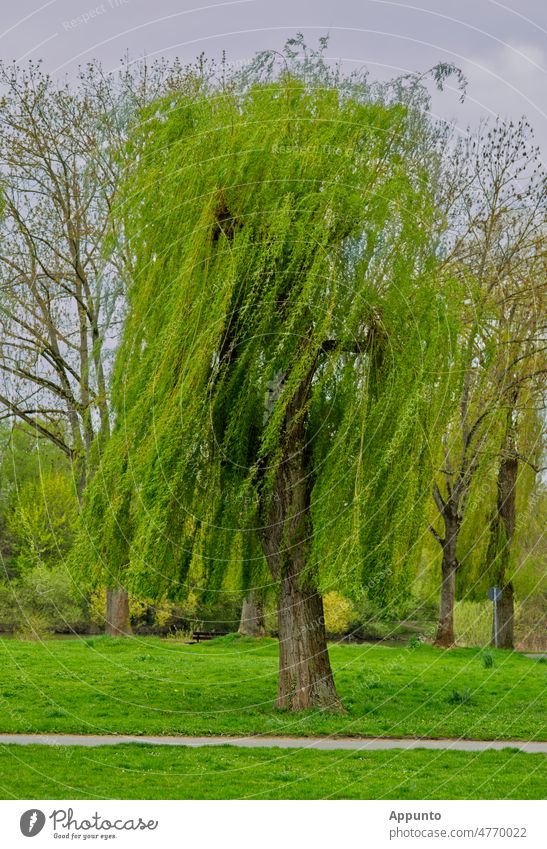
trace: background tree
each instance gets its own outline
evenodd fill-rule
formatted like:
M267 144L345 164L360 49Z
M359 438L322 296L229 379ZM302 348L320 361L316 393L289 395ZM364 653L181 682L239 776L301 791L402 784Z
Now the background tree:
M79 501L93 468L95 443L107 440L110 429L108 390L108 349L113 345L123 302L124 280L123 254L107 250L107 242L113 235L109 212L117 183L116 152L104 130L110 116L98 114L97 97L66 85L59 87L34 64L26 68L0 65L0 78L5 94L0 103L0 155L4 164L1 182L4 213L0 235L0 367L1 379L0 402L7 416L18 418L59 448L71 462Z
M447 164L448 209L452 242L447 245L446 267L459 277L466 296L460 341L461 384L459 389L458 414L443 439L442 471L434 484L433 495L443 530L430 529L442 549L442 583L437 645L448 646L454 643L453 615L457 574L460 569L459 544L472 487L487 475L488 464L498 464L497 502L488 557L491 578L499 583L504 593L500 607L505 646L513 645L508 622L513 618L513 589L506 570L513 531L518 468L517 429L521 429L521 442L531 412L543 406L545 363L544 323L546 183L537 148L532 144L530 127L523 119L517 126L499 121L493 126L484 125L476 136L460 142ZM539 441L519 458L533 464ZM482 499L492 497L482 486Z
M128 123L139 108L162 92L191 85L195 75L210 73L203 60L192 68L176 62L124 64L116 74L105 74L98 62L81 69L76 84L58 83L33 62L25 67L0 62L0 157L2 161L0 240L0 416L21 421L55 445L71 462L79 502L110 432L109 365L118 340L126 290L132 271L132 260L124 246L123 232L115 227L111 212L124 164L123 154ZM105 575L108 588L107 632L119 633L129 629L128 593Z
M255 589L246 594L243 602L240 623L238 631L241 635L246 636L257 637L264 636L266 632L265 626L264 603L259 591Z
M540 474L545 441L544 411L547 368L547 277L546 270L547 245L546 234L547 192L544 172L539 169L539 182L535 191L527 190L526 203L538 203L536 219L528 219L530 240L522 246L522 252L512 269L514 276L510 286L503 280L499 306L499 342L501 353L496 376L500 389L502 428L497 460L496 503L490 527L490 537L486 557L486 573L491 584L499 586L502 594L497 606L497 635L494 620L492 626L492 643L511 650L514 646L514 577L518 559L515 535L517 518L518 488L531 492L523 480L531 470L536 479ZM515 230L523 224L518 219L522 213L519 209L515 214L518 220L509 222Z
M0 66L1 81L7 93L0 104L0 152L4 165L2 181L4 216L2 221L0 262L2 293L0 304L2 325L1 368L5 390L0 399L7 412L18 417L57 445L74 464L78 497L82 495L91 464L90 453L97 434L106 440L110 427L106 383L105 351L118 313L124 288L116 254L106 257L106 240L111 226L108 211L115 189L104 161L96 112L80 93L73 93L68 85L60 89L34 64L23 70L15 66Z

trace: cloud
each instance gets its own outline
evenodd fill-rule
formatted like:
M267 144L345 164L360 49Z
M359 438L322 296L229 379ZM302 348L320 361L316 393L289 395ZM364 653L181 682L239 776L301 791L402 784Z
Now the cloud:
M545 94L547 79L547 57L544 51L536 45L524 44L505 44L489 54L481 57L471 57L464 61L462 68L469 82L468 94L470 103L484 111L496 114L516 116L526 114L534 124L540 123L547 124L547 115L545 111Z

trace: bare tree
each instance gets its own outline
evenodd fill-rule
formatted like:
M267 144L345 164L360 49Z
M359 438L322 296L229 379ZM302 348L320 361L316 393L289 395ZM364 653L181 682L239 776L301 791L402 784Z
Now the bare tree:
M0 190L0 416L22 420L38 434L56 445L72 462L79 503L110 430L112 414L109 398L110 363L118 340L127 288L132 278L132 261L125 249L122 229L112 213L123 168L127 127L148 102L172 90L201 85L216 69L200 57L195 65L183 65L178 61L134 64L126 60L115 73L106 74L97 62L81 68L76 84L57 83L34 62L25 67L0 63ZM117 634L129 631L128 593L116 585L107 591L107 631Z
M514 499L518 466L516 433L523 418L518 408L521 402L528 406L538 404L543 391L545 345L540 306L545 290L545 232L546 186L537 148L531 144L531 129L524 119L516 125L499 121L493 126L482 126L477 136L459 143L449 164L445 201L452 224L452 241L447 247L446 270L458 277L466 292L463 329L459 342L461 378L458 391L458 414L443 441L443 462L432 493L443 528L429 528L442 549L442 584L436 644L444 647L454 643L453 616L458 568L458 543L472 483L485 462L499 462L497 518L492 527L503 524L507 533L504 547L507 555L512 538L511 521L506 520L508 497ZM503 568L497 577L508 600L501 605L512 620L513 588Z
M522 467L526 465L539 477L544 435L543 416L547 368L547 346L546 257L545 232L543 228L535 241L531 243L526 266L511 287L507 287L498 305L500 314L498 343L501 349L496 378L501 387L500 398L501 437L498 441L496 491L496 502L490 525L490 536L485 565L493 583L500 587L501 595L497 607L497 634L492 627L492 642L499 647L512 649L514 645L514 588L512 578L515 557L514 544L517 514L517 493Z

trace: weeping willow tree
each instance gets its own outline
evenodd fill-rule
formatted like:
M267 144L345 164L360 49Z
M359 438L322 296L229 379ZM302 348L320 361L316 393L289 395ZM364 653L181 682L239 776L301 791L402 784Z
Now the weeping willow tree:
M429 436L443 425L446 371L453 332L449 294L436 271L437 216L431 183L434 167L427 125L408 105L386 103L288 74L269 82L188 97L173 95L152 105L133 134L120 213L137 270L115 374L116 426L88 496L85 532L94 549L94 569L117 570L126 586L148 595L183 594L196 574L204 587L219 588L235 563L249 588L264 582L264 568L277 591L280 662L278 706L297 710L314 706L340 708L327 653L321 592L327 587L367 588L385 602L405 593L418 549L416 542L430 485Z

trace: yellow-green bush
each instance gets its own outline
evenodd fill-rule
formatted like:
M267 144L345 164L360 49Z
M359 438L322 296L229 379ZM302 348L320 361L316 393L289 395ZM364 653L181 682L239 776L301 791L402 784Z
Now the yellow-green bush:
M346 632L355 618L356 612L353 605L346 597L335 591L330 591L325 595L323 600L324 606L325 626L328 633L337 634L342 634Z

